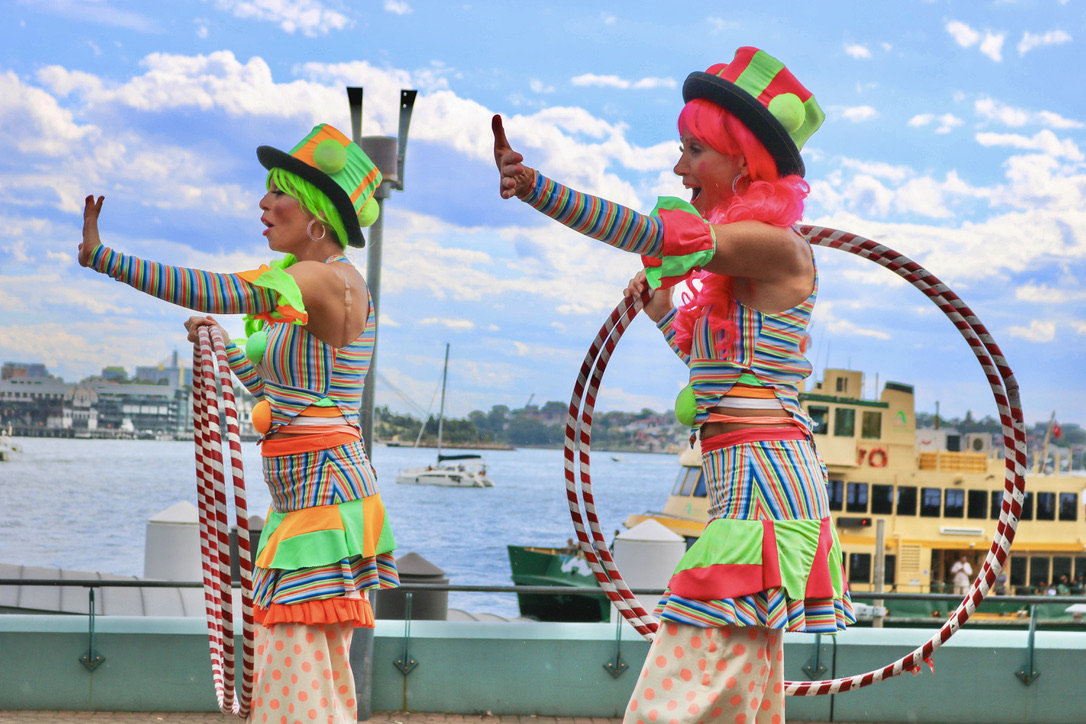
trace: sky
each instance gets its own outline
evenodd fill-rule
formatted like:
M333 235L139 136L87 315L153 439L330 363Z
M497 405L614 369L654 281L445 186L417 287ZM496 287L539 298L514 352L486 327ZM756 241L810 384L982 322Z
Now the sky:
M564 183L647 212L660 196L689 196L671 170L680 153L676 124L683 80L750 44L777 56L816 96L827 120L803 149L811 192L803 221L871 237L921 264L959 295L991 333L1019 383L1026 420L1086 424L1086 282L1086 84L1082 79L1086 14L1071 0L701 3L644 1L516 3L403 0L178 0L164 4L117 0L4 0L0 30L0 361L44 362L53 373L73 382L111 365L149 365L190 353L181 324L189 314L77 265L84 196L106 196L100 226L104 244L142 258L223 272L251 269L270 260L258 206L266 176L254 153L259 144L288 150L320 121L350 132L346 86L364 88L363 135L396 136L400 89L417 89L402 189L384 201L377 403L417 415L430 407L439 383L445 344L451 345L447 413L568 400L583 356L640 260L567 230L519 201L499 198L489 118L502 113L510 142L534 168ZM816 249L820 294L810 330L814 379L827 367L862 370L868 397L888 380L915 385L918 410L951 416L998 414L977 359L948 319L920 291L874 263L837 250ZM603 410L669 410L687 375L650 321L636 318L613 356L596 406ZM238 318L223 319L231 334L242 334ZM365 270L367 251L352 254Z

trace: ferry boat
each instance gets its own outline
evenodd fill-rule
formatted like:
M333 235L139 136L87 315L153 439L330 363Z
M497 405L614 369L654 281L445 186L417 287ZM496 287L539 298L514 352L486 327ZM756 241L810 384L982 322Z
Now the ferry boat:
M954 592L952 566L964 555L974 574L978 573L995 534L1005 484L1005 466L989 434L916 429L914 387L887 381L878 400L863 399L863 373L844 369L825 369L823 380L799 396L801 405L814 421L814 440L828 471L827 491L831 513L842 546L847 582L854 591L873 591L877 520L885 519L885 590L904 592ZM1028 475L1022 515L1006 569L1006 594L1081 593L1086 571L1086 475ZM651 517L693 543L707 522L709 502L700 467L700 450L696 447L681 454L679 475L662 511L630 516L625 523L629 528ZM923 604L935 610L909 611L918 604L895 603L890 615L933 617L945 614L949 604ZM1045 612L1045 617L1064 617L1061 608ZM981 611L998 608L986 602Z

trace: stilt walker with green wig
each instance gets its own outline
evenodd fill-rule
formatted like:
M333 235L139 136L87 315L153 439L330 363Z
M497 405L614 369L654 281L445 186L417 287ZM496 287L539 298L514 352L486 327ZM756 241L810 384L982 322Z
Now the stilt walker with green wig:
M379 171L361 149L336 129L322 123L288 153L264 145L257 150L259 161L268 169L267 192L259 204L268 247L286 256L254 271L223 274L144 261L102 246L97 227L103 198L87 197L80 262L150 295L202 313L245 314L248 339L242 344L226 343L225 356L231 370L257 399L252 423L260 434L264 478L271 492L272 504L255 557L253 596L257 635L252 721L356 722L357 704L348 653L354 628L375 625L368 590L399 585L393 554L395 543L377 487L376 474L361 443L358 410L374 344L376 320L365 281L343 253L346 246L364 247L362 228L375 222L378 206L373 197L382 180ZM190 341L197 342L202 327L219 326L211 316L195 316L185 322Z

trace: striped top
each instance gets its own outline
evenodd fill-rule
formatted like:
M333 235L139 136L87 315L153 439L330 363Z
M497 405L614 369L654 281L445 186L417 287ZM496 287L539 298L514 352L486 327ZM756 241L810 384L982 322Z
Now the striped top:
M364 381L370 365L376 334L376 318L367 287L368 318L361 335L345 348L338 349L319 340L303 326L294 324L269 324L267 331L267 344L263 359L256 366L250 363L241 349L232 342L227 342L227 358L233 372L254 396L270 401L272 424L269 434L292 419L308 406L336 406L349 425L357 428ZM204 313L231 314L252 314L276 310L277 296L275 292L246 281L236 274L222 274L149 262L99 246L91 257L91 267L139 290L169 302ZM334 255L325 261L351 263L344 255Z
M673 327L677 309L673 308L657 323L666 340L690 369L690 382L698 406L693 427L697 429L708 420L709 408L722 404L722 399L747 371L753 375L759 383L773 390L783 407L810 433L811 421L798 402L799 384L812 372L812 367L801 350L817 295L818 283L816 271L813 289L808 298L795 307L780 313L763 313L745 306L735 300L731 321L735 323L737 331L733 349L720 349L706 313L695 322L689 354L684 354L674 342L675 331Z
M231 368L242 382L253 392L249 380L258 379L261 397L271 403L271 427L267 434L271 434L312 405L337 407L349 426L358 427L363 387L373 353L376 333L376 317L367 287L368 315L364 329L358 338L344 348L336 348L321 341L301 325L275 323L267 326L267 345L262 359L255 365L249 363L242 350L233 344L227 353ZM344 255L336 255L324 261L350 263Z

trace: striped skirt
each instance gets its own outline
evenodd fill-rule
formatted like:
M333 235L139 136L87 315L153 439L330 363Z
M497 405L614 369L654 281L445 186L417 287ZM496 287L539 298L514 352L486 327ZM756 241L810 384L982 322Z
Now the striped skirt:
M360 441L327 449L263 458L264 475L273 499L257 552L254 579L254 602L258 621L265 624L294 622L320 624L350 621L357 626L373 626L372 611L364 591L371 588L389 588L399 585L393 554L395 544L376 485L376 476Z
M709 486L712 520L680 562L655 613L664 621L701 627L756 626L833 635L855 621L843 573L841 548L830 520L825 488L826 470L809 439L746 442L703 452L703 471Z

